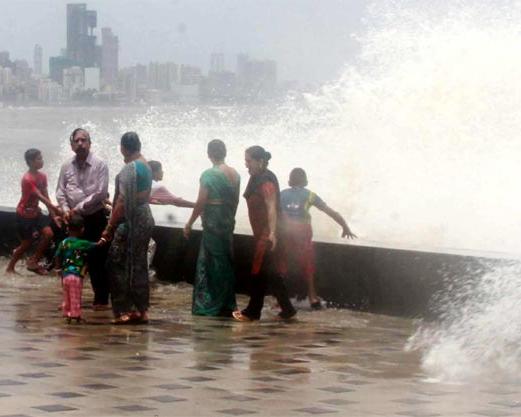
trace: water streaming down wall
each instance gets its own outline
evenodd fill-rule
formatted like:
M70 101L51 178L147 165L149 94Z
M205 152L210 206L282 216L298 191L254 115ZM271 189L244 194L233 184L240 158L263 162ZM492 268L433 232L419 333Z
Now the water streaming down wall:
M521 381L521 311L519 299L521 292L521 265L517 262L509 262L501 266L484 264L481 270L474 271L467 276L447 277L456 281L437 301L440 318L435 322L422 324L410 339L407 348L411 350L419 349L422 353L422 368L436 380L456 382L476 382L485 379L500 382L506 380L517 382Z

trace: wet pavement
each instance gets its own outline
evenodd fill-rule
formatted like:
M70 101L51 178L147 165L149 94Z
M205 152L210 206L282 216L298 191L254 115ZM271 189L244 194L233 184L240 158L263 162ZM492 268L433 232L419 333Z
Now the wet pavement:
M57 308L61 299L59 279L25 273L15 277L0 275L0 334L2 342L0 346L0 416L205 416L307 416L327 414L342 416L521 416L521 389L519 385L502 383L460 385L434 382L421 370L419 353L403 350L408 338L415 330L411 320L332 309L312 312L305 306L300 308L297 320L285 324L275 321L276 309L272 304L266 307L262 321L254 323L236 323L228 320L192 317L190 313L191 286L185 285L156 285L152 293L151 321L149 325L115 326L110 324L111 312L94 312L86 306L93 296L87 284L84 293L84 314L87 324L65 324ZM0 269L5 270L5 260L1 259ZM242 307L246 299L239 296L239 302Z

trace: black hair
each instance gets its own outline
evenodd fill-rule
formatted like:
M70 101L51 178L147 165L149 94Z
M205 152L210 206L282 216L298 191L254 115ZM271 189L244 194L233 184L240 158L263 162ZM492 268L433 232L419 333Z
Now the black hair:
M209 157L213 159L218 161L223 160L226 156L226 147L223 141L219 139L214 139L209 142L207 148L207 152Z
M141 149L141 143L138 134L134 132L127 132L122 135L120 144L124 148L130 152L135 153L135 152L139 152Z
M79 127L75 129L74 129L71 134L69 138L70 142L72 143L75 137L78 132L83 131L83 132L87 133L87 135L90 143L90 141L91 141L89 132L83 128Z
M264 161L265 166L267 166L268 162L271 158L271 153L267 151L262 147L257 145L255 145L246 149L246 153L248 153L250 157L257 161Z
M70 218L68 224L68 226L69 230L78 231L80 231L84 226L84 220L82 216L77 214L73 214Z
M300 168L295 168L290 172L289 181L289 186L294 187L304 187L308 185L308 182L306 173L304 169Z
M161 162L153 160L147 162L150 168L153 173L160 171L162 169L162 165Z
M27 165L29 166L31 162L33 162L40 154L41 156L41 152L39 149L33 148L29 148L31 149L26 150L24 154L24 158Z

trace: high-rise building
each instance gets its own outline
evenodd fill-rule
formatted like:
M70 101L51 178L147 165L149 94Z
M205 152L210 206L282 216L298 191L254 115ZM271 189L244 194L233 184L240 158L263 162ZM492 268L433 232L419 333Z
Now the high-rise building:
M119 60L118 53L119 55L119 44L118 37L113 34L111 28L102 28L101 65L101 74L102 86L106 87L110 86L114 87L117 81Z
M250 99L267 98L274 95L277 87L277 65L275 61L271 60L256 60L250 59L246 54L239 54L237 57L237 73L240 95L244 98Z
M179 71L179 85L198 85L202 78L201 69L197 67L186 65L181 65Z
M136 67L131 67L120 70L118 78L119 82L119 90L123 92L127 98L128 101L133 102L137 101L138 89L138 73L142 68L138 70L138 66L134 66Z
M58 83L63 85L63 73L64 69L68 68L74 65L72 60L64 56L57 56L55 57L50 57L49 62L49 75L52 80Z
M5 67L11 66L10 55L8 51L0 51L0 66Z
M147 85L149 89L156 89L162 91L172 91L172 86L178 82L178 65L172 62L161 63L155 62L151 62L148 67L148 80Z
M15 60L13 63L13 68L15 77L20 81L28 81L30 77L31 71L31 70L27 61L25 60Z
M225 68L224 67L224 54L222 53L212 53L210 59L210 72L219 73L224 72Z
M42 65L43 53L42 47L38 44L36 44L34 48L33 63L33 73L36 75L41 75L43 71Z
M77 66L63 69L63 86L67 96L70 98L76 94L84 89L84 74L83 69Z
M249 60L249 56L246 54L242 53L237 55L237 66L236 70L237 76L242 80L245 76L247 69L246 70Z
M100 89L100 68L94 67L84 68L84 88L87 90L92 90L99 91Z
M97 15L96 11L88 10L85 3L76 3L72 4L67 4L67 57L73 61L77 65L83 68L97 66L98 60L96 44L96 37L93 32L97 24Z

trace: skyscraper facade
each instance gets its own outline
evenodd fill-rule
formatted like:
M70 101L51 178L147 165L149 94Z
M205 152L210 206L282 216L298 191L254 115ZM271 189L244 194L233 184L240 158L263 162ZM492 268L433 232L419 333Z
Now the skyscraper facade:
M115 86L117 81L119 62L119 44L118 37L113 34L111 28L102 28L101 64L101 78L103 87Z
M33 73L36 75L42 75L43 67L42 69L43 51L42 47L38 44L36 44L34 48L33 63Z
M97 66L99 60L98 51L96 45L96 37L93 31L97 24L97 11L87 10L86 4L82 3L75 3L73 4L67 4L67 57L77 65L83 68Z
M224 54L222 53L212 53L210 59L210 71L215 73L219 73L224 72L225 68L224 61Z

